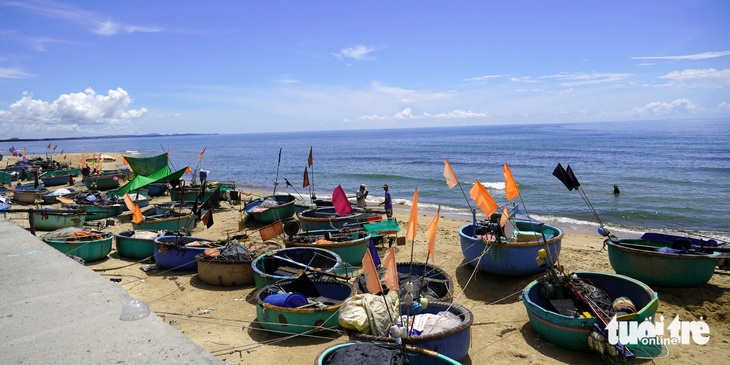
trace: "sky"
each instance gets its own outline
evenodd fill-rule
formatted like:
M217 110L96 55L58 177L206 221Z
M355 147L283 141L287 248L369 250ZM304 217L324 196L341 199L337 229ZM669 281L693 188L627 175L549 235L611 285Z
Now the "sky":
M470 125L599 122L627 120L730 118L730 2L726 1L388 1L347 2L255 1L0 1L0 138L37 138L150 133L233 133L356 129L403 128Z

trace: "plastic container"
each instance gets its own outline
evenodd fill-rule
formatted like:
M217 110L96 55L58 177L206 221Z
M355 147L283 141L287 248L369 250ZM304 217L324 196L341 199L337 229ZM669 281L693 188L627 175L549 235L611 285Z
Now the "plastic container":
M120 320L125 321L132 321L142 319L150 315L151 311L145 301L134 300L127 303L123 307L122 312L120 316Z

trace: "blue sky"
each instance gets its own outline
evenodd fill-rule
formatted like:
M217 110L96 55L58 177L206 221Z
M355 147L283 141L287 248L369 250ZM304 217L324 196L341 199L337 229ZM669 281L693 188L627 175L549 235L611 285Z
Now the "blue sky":
M71 136L126 133L234 133L309 130L396 128L463 125L583 122L624 120L730 118L730 1L633 1L587 2L583 1L455 2L449 1L387 2L99 1L0 1L0 138Z

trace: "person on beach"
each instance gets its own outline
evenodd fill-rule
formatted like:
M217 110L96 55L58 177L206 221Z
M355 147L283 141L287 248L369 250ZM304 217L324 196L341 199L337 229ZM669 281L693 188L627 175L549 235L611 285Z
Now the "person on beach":
M359 208L366 208L367 204L366 203L366 197L368 196L369 192L367 189L365 184L361 184L359 189L356 193L356 198L357 204L355 205Z
M386 213L387 218L392 218L392 204L391 195L389 191L388 184L383 184L383 188L385 192L385 198L384 202L383 202L378 205L384 205Z
M620 193L620 189L619 191L618 185L614 185L614 187L613 191L614 195L619 195Z

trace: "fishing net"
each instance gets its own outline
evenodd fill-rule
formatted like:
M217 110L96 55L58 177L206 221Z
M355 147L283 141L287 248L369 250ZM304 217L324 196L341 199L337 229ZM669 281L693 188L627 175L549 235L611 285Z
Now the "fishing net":
M208 262L229 263L247 263L253 261L247 249L242 246L238 245L229 245L221 249L219 254L213 257L209 257L204 252L196 256L196 260Z
M410 279L413 284L413 294L414 298L422 297L431 300L437 300L450 294L450 290L447 279L430 275L410 275L407 273L398 273L399 293L399 300L403 302L406 294L406 285ZM359 292L368 293L367 284L367 276L363 274L357 277L356 281L356 285ZM381 284L386 291L384 277L385 269L377 269Z
M343 347L336 350L329 354L322 364L327 365L355 365L372 364L395 365L400 365L409 363L406 357L401 351L370 344L354 344L349 346Z

